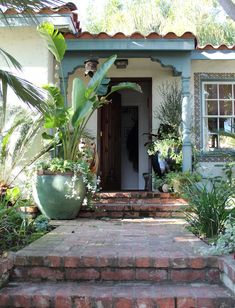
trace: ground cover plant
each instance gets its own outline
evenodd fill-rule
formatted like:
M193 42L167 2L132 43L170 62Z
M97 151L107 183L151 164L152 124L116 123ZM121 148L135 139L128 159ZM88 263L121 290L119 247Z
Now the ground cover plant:
M189 184L184 186L183 193L183 197L185 197L188 202L188 207L185 212L186 220L189 224L189 227L191 231L201 237L206 238L216 238L220 233L224 231L227 221L229 217L235 217L234 186L229 183L225 180L221 178L216 178L212 179L208 179L206 182L198 184Z
M20 210L20 208L25 207L29 205L29 201L21 198L20 190L16 187L9 189L7 189L5 193L0 196L0 258L8 250L14 251L19 249L37 239L49 231L51 228L48 224L48 220L43 216L41 215L34 219L30 217L25 213Z

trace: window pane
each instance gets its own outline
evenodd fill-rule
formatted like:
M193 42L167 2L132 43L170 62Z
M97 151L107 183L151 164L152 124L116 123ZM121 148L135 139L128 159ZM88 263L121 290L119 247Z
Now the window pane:
M232 101L220 101L220 115L232 115Z
M217 84L205 84L204 87L204 94L206 99L213 99L217 98Z
M232 119L230 118L225 119L227 118L223 119L219 119L219 129L226 132L231 132L232 130Z
M206 101L206 106L207 106L206 110L207 108L206 113L208 115L218 115L218 104L216 100L212 100L214 101Z
M216 132L218 131L217 122L217 118L208 118L208 128L209 132Z
M231 99L232 97L232 85L228 85L224 84L223 85L219 85L219 98L222 99Z

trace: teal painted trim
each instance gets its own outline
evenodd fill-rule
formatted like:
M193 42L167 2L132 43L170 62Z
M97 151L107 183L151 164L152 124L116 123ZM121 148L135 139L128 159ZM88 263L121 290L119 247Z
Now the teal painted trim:
M67 50L74 51L91 51L89 50L96 51L121 51L125 50L134 51L141 51L164 50L172 50L190 51L195 49L195 43L194 39L134 39L106 39L105 40L101 39L78 39L66 40L68 48Z
M65 56L62 62L62 68L64 76L66 77L69 75L73 74L77 68L84 67L84 61L88 59L89 58L89 54L82 55L75 53L69 54L66 52Z
M160 64L164 67L169 67L173 69L173 74L175 75L179 75L179 74L186 78L191 76L191 60L190 56L192 54L189 52L181 52L177 51L179 52L159 52L154 54L156 55L152 56L151 55L151 60L157 62L162 63Z
M152 60L160 63L163 67L167 67L172 68L174 76L178 76L182 74L183 76L187 77L191 76L191 66L190 51L148 51L150 52L142 51L123 51L119 52L111 51L96 51L91 50L87 51L80 52L72 51L66 51L66 53L62 64L64 75L65 76L72 74L76 69L80 67L84 67L84 61L89 58L106 58L114 54L121 58L148 58Z
M216 50L212 51L207 50L209 51L192 51L191 56L191 60L235 60L235 50Z

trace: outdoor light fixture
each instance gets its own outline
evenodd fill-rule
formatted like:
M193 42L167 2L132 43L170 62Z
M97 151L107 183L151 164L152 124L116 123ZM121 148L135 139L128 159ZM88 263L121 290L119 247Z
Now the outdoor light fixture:
M85 76L90 75L88 76L93 77L94 74L97 70L97 66L99 63L97 59L89 59L84 62L85 66Z
M125 69L127 67L128 63L128 59L116 59L114 63L117 69Z

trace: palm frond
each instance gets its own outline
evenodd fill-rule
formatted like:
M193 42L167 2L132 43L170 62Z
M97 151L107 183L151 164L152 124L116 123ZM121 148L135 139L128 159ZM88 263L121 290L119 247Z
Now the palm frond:
M47 110L46 97L46 93L40 88L36 86L28 81L17 76L10 72L2 70L0 70L0 81L1 79L3 85L6 85L12 89L18 98L32 107L36 108L39 112L43 113ZM2 94L4 98L5 93L2 93Z
M20 11L29 11L33 9L40 9L44 7L52 7L59 6L65 4L62 0L0 0L0 5L7 8L12 8L16 9Z
M12 56L4 50L1 47L0 49L0 55L2 56L6 63L9 67L12 66L17 69L20 70L22 69L22 67L20 63Z

